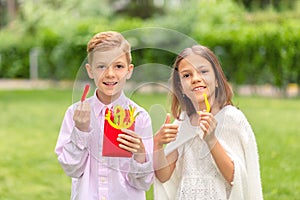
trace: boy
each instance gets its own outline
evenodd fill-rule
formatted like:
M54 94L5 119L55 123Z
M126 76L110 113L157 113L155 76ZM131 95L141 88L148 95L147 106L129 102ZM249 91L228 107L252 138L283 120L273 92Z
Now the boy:
M72 183L71 200L120 200L133 199L138 200L145 199L145 191L149 189L153 179L152 159L150 155L153 147L152 140L152 133L151 120L147 112L125 96L123 90L126 80L130 78L134 67L131 61L130 45L120 33L109 31L96 34L89 42L87 46L88 58L88 63L85 67L90 78L94 80L96 86L96 90L93 96L81 102L76 103L69 107L65 115L60 131L55 150L59 161L66 174L72 178ZM127 129L122 129L117 139L120 148L133 155L129 157L110 157L103 156L103 141L105 138L105 134L112 134L108 131L104 133L104 129L107 124L107 113L115 108L120 108L126 110L132 109L139 114L135 116L134 131ZM115 113L115 119L118 115Z

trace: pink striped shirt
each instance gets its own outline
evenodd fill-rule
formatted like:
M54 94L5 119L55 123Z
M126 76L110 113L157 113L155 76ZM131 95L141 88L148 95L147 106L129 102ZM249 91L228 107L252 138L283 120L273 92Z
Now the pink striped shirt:
M72 177L72 183L71 200L127 200L131 199L138 200L146 199L145 195L145 191L149 189L153 181L152 152L153 144L151 120L148 113L142 108L128 98L122 93L118 99L108 105L102 104L98 99L95 92L93 96L87 99L91 106L91 125L90 132L82 132L75 128L73 117L74 111L78 103L72 105L67 109L60 131L55 150L59 161L63 169L68 176ZM135 161L132 157L128 158L114 157L102 157L102 148L104 124L104 114L106 108L110 108L115 105L119 105L125 108L129 105L135 107L140 114L137 116L135 124L135 132L141 136L147 152L147 161L141 164Z

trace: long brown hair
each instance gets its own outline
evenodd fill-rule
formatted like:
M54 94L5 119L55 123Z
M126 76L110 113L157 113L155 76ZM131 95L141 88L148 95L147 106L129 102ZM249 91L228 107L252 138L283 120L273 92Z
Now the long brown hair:
M200 45L196 45L185 49L177 56L175 61L173 65L173 71L170 79L172 88L171 99L172 103L171 106L171 110L173 117L178 119L180 114L182 110L185 110L189 116L196 112L196 111L191 101L188 97L184 95L182 91L182 87L178 71L178 67L181 61L188 56L192 54L198 55L204 58L209 61L212 66L217 82L218 87L216 88L215 97L217 102L220 107L220 109L227 105L233 105L232 100L233 93L230 85L227 80L219 62L215 54L208 48Z

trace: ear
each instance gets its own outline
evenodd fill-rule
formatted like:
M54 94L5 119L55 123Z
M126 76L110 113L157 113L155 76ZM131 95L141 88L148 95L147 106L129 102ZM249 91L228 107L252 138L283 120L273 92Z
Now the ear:
M128 75L127 73L126 78L127 80L131 78L133 72L134 66L135 65L131 64L128 66Z
M85 66L88 74L89 78L94 79L92 68L92 66L91 65L87 63Z

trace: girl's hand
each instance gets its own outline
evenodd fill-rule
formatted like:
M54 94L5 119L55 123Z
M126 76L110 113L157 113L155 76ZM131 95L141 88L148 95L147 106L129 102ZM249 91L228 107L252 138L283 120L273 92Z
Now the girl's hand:
M157 132L154 137L154 149L157 150L163 148L163 145L166 144L167 144L175 140L178 132L178 125L174 124L170 124L170 120L171 118L170 114L167 114L165 122L162 126Z
M146 162L146 153L144 145L142 140L140 136L135 133L134 131L127 129L122 129L122 132L127 134L119 134L117 140L119 143L120 141L119 147L123 149L133 153L134 155L134 159L138 162L142 163Z
M75 123L75 127L81 131L86 132L90 131L89 130L90 124L90 115L91 111L90 104L88 102L84 101L79 104L81 105L78 105L74 113L73 119Z
M211 113L207 112L198 112L200 117L199 118L199 122L200 126L204 133L203 139L204 139L209 146L212 145L214 145L216 141L215 133L216 125L217 127L217 122L213 115Z

